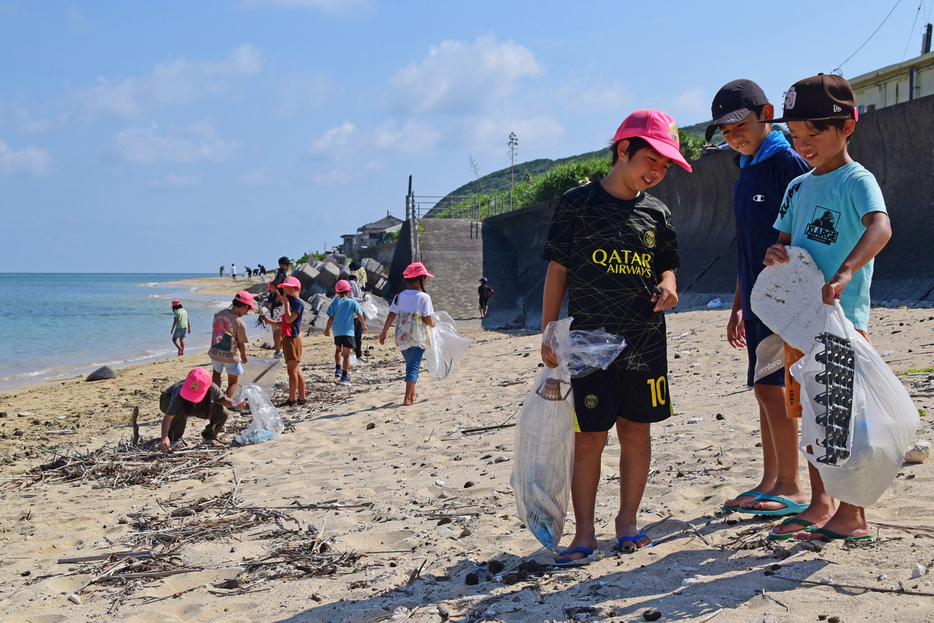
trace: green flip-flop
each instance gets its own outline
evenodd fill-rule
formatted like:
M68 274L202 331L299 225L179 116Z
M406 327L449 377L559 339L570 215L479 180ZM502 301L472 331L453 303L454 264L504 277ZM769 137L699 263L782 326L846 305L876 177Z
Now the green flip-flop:
M869 534L861 536L844 535L828 529L826 528L818 528L808 531L812 533L821 535L821 540L827 542L836 540L853 541L859 541L870 540L874 538L874 534Z
M776 533L774 529L769 531L768 538L769 541L776 541L792 539L795 533L804 531L811 532L812 528L815 524L807 520L799 519L796 517L789 517L780 523L778 527L794 524L800 525L803 529L785 533Z
M749 496L753 497L757 499L761 496L766 494L764 492L756 490L749 490L738 495L733 498L735 499L740 497ZM721 505L721 509L730 512L737 511L741 510L739 505L731 506Z
M763 494L757 497L754 501L773 501L784 505L784 508L773 510L761 510L755 509L737 508L735 512L738 512L755 515L770 516L775 516L798 515L808 508L810 502L802 503L798 503L788 498L781 496L776 496Z

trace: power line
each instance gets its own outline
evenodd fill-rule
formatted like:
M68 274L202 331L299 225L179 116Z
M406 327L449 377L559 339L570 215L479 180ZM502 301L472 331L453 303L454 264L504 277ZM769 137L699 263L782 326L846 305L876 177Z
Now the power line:
M909 44L910 44L912 34L913 34L915 26L916 25L918 16L920 15L923 3L923 0L920 2L911 28L909 34L902 60L904 61L906 57Z
M842 66L847 62L861 50L872 38L881 28L897 7L900 4L901 0L897 0L895 4L892 9L882 22L863 44L834 70L834 74L842 70Z

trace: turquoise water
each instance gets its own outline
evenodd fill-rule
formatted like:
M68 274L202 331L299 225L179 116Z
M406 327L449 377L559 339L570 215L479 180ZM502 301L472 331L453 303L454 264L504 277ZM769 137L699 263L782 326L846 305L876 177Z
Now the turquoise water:
M0 273L0 288L4 303L0 308L0 389L34 381L92 370L102 365L115 365L176 354L170 334L173 318L171 300L178 297L189 313L192 332L186 339L186 351L206 348L209 344L212 314L230 304L228 297L198 295L196 288L167 282L183 279L217 276L215 274L118 273L104 274L74 274ZM253 328L255 316L244 317L251 337L260 334L263 330Z

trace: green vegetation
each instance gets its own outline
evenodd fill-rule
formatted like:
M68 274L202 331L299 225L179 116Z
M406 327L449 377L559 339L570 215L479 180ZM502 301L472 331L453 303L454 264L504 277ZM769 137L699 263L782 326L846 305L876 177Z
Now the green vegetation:
M910 374L926 373L930 373L934 372L934 368L928 368L910 369L898 372L896 372L896 376L902 376Z
M924 409L918 409L918 413L919 417L925 417L926 415L926 410Z
M397 241L399 236L400 230L394 230L396 231L386 232L383 236L382 243L392 243Z

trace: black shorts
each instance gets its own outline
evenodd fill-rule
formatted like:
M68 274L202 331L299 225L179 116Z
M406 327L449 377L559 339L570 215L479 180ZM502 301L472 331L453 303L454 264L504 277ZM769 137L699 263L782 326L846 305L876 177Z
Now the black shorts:
M356 348L355 340L354 336L335 336L334 339L335 346L340 347L346 347L352 350Z
M599 370L585 377L572 379L576 415L575 430L582 432L601 432L610 430L619 418L638 423L651 423L663 421L673 415L668 387L667 370L656 372L645 372L612 369Z

